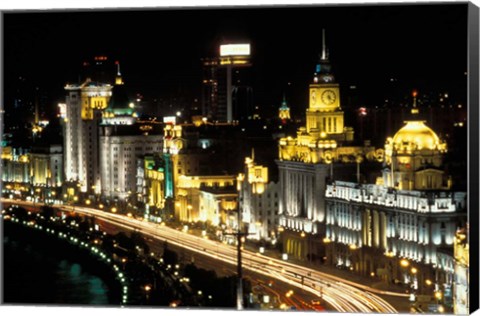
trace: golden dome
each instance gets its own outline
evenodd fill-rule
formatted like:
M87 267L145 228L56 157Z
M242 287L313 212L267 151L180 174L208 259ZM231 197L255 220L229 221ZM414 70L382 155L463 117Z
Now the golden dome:
M405 147L412 147L418 149L430 149L432 150L436 148L441 149L445 149L445 144L441 142L437 134L422 121L407 121L405 125L396 133L391 142L399 149Z

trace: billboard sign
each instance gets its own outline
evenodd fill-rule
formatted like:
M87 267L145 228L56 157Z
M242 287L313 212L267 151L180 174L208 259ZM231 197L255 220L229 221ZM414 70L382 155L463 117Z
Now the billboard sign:
M250 44L228 44L226 45L221 45L220 48L220 56L249 56L250 54Z

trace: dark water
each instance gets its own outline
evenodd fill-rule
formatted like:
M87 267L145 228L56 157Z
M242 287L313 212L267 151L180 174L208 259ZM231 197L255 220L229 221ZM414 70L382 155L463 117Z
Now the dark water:
M104 281L100 278L86 271L82 267L81 260L76 260L62 255L62 251L55 252L50 248L59 246L50 239L45 239L45 243L32 242L22 236L18 236L18 231L7 230L3 240L3 270L3 283L4 303L25 305L29 304L44 305L109 305L108 289ZM44 247L50 247L47 252Z

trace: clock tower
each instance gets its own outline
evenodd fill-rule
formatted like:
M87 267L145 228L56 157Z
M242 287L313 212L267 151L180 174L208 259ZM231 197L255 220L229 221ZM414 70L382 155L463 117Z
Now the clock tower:
M339 85L336 81L331 71L331 67L325 43L325 33L323 29L322 48L322 53L319 62L316 66L313 81L309 86L309 107L306 114L307 118L307 132L319 133L322 135L344 134L344 116L340 106L340 100Z

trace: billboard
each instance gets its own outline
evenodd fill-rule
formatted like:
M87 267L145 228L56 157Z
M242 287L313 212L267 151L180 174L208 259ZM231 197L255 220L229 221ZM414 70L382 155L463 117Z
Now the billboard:
M250 44L228 44L226 45L221 45L220 48L220 56L249 56L250 54Z

